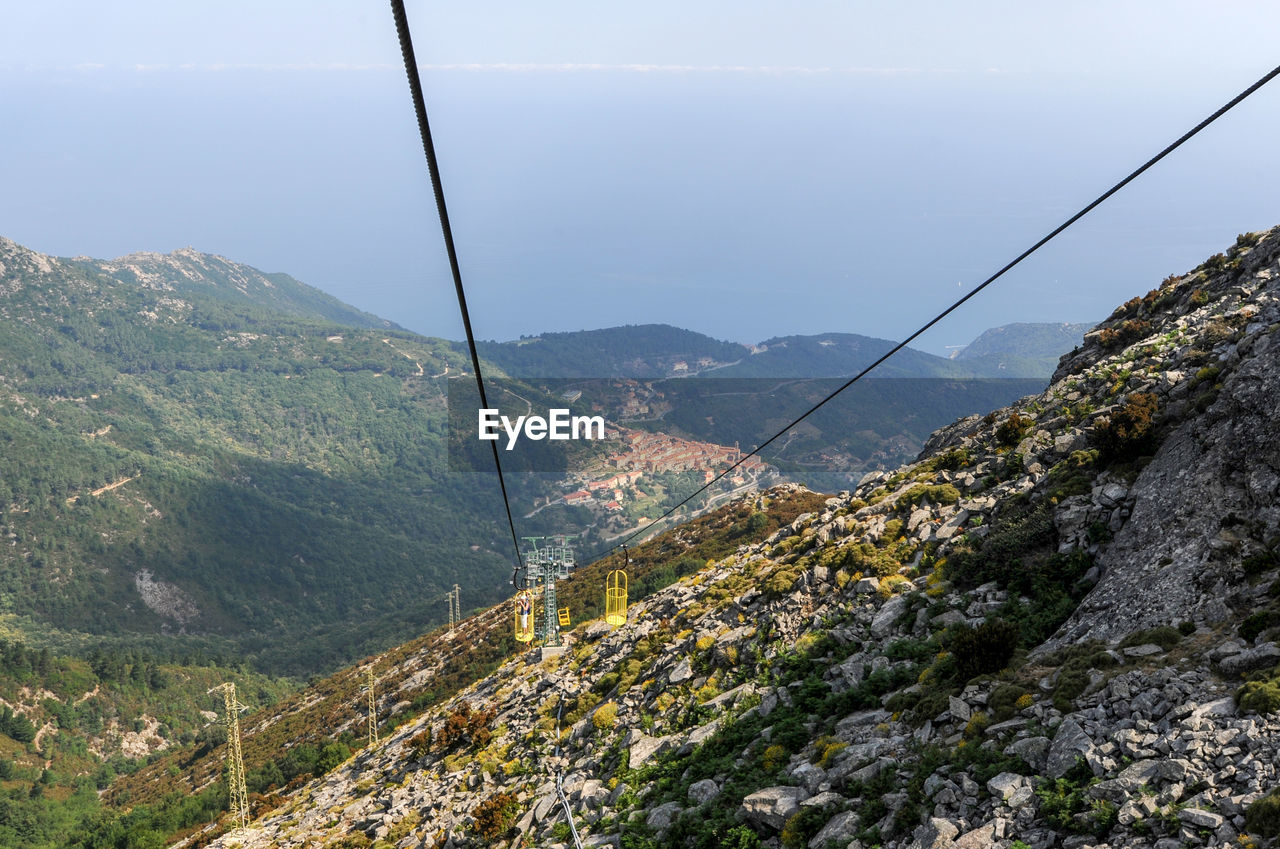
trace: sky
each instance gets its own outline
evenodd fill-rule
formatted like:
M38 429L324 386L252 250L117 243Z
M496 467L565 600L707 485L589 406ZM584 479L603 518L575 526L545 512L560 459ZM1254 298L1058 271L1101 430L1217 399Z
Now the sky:
M409 0L407 4L476 334L491 339L658 321L745 343L796 333L847 332L901 339L1276 64L1280 8L1271 2L789 2L709 0L636 4L502 0L450 4ZM8 6L0 36L0 105L8 119L0 140L0 234L47 254L107 257L190 246L302 280L413 330L456 339L463 335L388 4L361 0L123 0L119 3L49 0ZM1272 152L1280 125L1280 83L1275 81L921 339L918 347L941 353L992 326L1015 321L1090 321L1230 244L1238 233L1280 224L1280 168Z

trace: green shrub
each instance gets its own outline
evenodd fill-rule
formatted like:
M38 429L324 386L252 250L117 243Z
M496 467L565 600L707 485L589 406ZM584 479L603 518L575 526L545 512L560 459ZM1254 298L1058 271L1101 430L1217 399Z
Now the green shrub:
M1181 641L1183 635L1180 629L1175 627L1165 625L1134 632L1126 636L1119 645L1120 649L1149 644L1157 644L1164 650L1168 651Z
M760 849L762 844L759 836L746 825L738 825L728 830L721 843L722 849Z
M824 827L831 813L830 809L823 806L808 806L802 808L785 822L781 831L780 839L783 849L805 849L810 841Z
M1254 642L1261 632L1275 625L1280 624L1280 611L1270 610L1261 610L1255 612L1246 618L1238 628L1238 632L1241 637L1250 642Z
M1018 685L1007 683L1000 683L992 692L988 700L988 707L991 712L994 721L1001 722L1010 719L1018 709L1017 705L1022 696L1026 694L1026 690Z
M614 727L618 710L618 705L613 702L608 702L596 709L592 716L592 724L596 730L606 730Z
M1184 636L1189 636L1195 633L1197 627L1194 622L1188 620L1180 623L1178 627L1179 632Z
M1273 838L1280 837L1280 787L1250 804L1245 813L1245 826L1248 831L1259 835L1265 838Z
M953 484L930 485L920 484L909 488L898 500L898 505L909 504L914 507L926 500L933 504L948 505L957 503L960 499L960 492Z
M1280 555L1273 551L1266 551L1245 557L1241 562L1241 566L1247 575L1257 575L1280 566Z
M1262 714L1269 714L1280 711L1280 680L1272 680L1249 681L1236 692L1236 701L1241 710L1252 711Z
M786 748L781 745L775 744L770 746L763 752L762 765L765 771L769 773L773 773L788 761L789 754Z
M961 625L951 629L950 648L955 660L961 681L967 681L977 675L995 673L1006 667L1013 656L1018 642L1019 632L1017 625L998 619L993 619L973 628Z

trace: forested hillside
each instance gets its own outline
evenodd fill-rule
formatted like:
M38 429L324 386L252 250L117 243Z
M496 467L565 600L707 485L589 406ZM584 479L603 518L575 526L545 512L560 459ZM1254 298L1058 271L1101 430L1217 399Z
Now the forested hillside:
M363 329L331 323L326 297L289 295L293 317L257 303L256 273L201 254L104 264L115 276L98 271L92 262L56 260L3 240L0 249L0 530L0 609L20 633L69 649L106 638L134 644L148 636L161 653L194 646L229 652L263 669L306 674L356 656L371 645L419 633L444 618L443 591L458 582L467 606L496 600L509 570L490 480L450 479L444 455L444 382L463 368L449 343L394 330ZM191 266L211 267L218 273L196 280Z
M562 333L547 333L510 342L480 342L477 347L482 357L501 366L508 374L521 377L558 378L657 378L719 364L731 363L747 355L748 349L741 344L718 341L702 334L666 325L650 324Z

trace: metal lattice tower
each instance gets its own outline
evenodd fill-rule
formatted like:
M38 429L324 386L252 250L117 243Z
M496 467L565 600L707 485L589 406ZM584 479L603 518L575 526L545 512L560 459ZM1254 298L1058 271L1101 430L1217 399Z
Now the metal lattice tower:
M543 616L535 616L535 637L543 642L544 646L561 646L556 580L568 577L575 564L572 548L568 542L574 538L565 534L552 537L523 537L530 547L525 559L526 569L526 587L535 593L540 583L543 597ZM546 545L538 545L545 540Z
M208 690L208 693L222 692L224 702L224 724L227 732L226 769L229 794L229 811L235 828L246 828L249 820L249 809L242 753L239 714L250 709L237 700L235 683L228 682Z
M376 701L376 680L373 667L369 665L366 669L367 710L367 740L370 747L376 746L379 741Z
M460 588L456 583L452 589L443 595L448 605L449 627L450 634L461 621L460 596Z

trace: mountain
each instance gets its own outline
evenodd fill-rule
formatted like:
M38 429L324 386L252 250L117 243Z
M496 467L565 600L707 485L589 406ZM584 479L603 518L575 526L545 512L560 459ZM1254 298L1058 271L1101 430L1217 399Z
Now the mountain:
M548 333L511 342L478 342L477 349L482 358L498 365L509 375L525 378L654 378L693 373L740 359L748 352L744 345L719 341L702 334L660 324L650 324L560 333Z
M621 553L583 569L565 584L575 621L565 652L511 651L511 610L495 607L459 627L369 661L385 681L374 704L381 742L286 782L291 744L357 731L365 703L353 669L245 720L257 802L249 829L182 819L190 847L566 845L576 832L591 845L722 847L1100 847L1271 845L1280 837L1280 470L1280 231L1241 236L1229 251L1121 306L1062 361L1047 389L987 415L967 417L935 433L916 462L867 476L855 489L829 498L791 487L755 494L653 540L626 564ZM70 842L85 847L135 828L139 840L177 821L181 792L216 798L220 751L170 754L114 790L120 810ZM616 629L596 619L604 570L629 565L635 577L627 623Z
M751 355L738 363L715 371L714 376L763 378L784 377L827 378L852 376L892 349L897 343L888 340L847 333L829 333L809 336L792 336L772 338L755 346ZM944 358L911 349L906 347L876 371L879 377L965 377L986 376L978 369L962 367Z
M1080 323L1015 323L989 329L955 354L954 359L959 362L979 361L996 364L997 368L1012 375L1037 374L1049 375L1054 371L1061 356L1079 346L1087 332L1093 325Z
M358 310L323 292L282 273L266 273L220 256L197 252L190 247L167 254L138 252L110 261L77 258L69 263L92 273L105 273L125 284L183 296L205 296L230 304L266 308L293 317L363 328L402 330L398 325L374 315Z
M467 606L496 602L509 571L496 490L486 478L449 475L445 447L445 384L467 367L450 343L391 329L336 325L324 315L371 323L301 284L194 252L136 256L103 264L45 256L0 240L0 446L0 599L9 624L30 643L78 651L101 645L149 645L163 654L201 650L234 655L260 669L306 676L407 638L445 618L444 592L458 582Z
M853 376L893 348L897 342L849 333L779 336L751 346L716 340L695 332L657 324L549 334L507 342L480 342L477 347L482 356L511 375L526 378L651 378L699 376L721 378L832 378ZM1078 345L1088 325L1071 324L1013 324L987 330L951 360L906 347L877 370L877 378L1041 378L1051 374L1060 356Z

